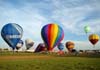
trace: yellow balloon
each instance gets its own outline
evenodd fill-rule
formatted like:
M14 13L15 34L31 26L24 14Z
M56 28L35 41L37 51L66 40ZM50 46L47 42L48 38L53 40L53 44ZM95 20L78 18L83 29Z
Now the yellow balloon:
M90 36L89 34L89 40L94 46L99 40L99 35L95 34L91 34Z

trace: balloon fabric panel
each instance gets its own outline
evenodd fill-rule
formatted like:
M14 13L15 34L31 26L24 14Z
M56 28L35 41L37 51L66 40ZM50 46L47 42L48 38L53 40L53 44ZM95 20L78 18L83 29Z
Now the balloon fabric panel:
M54 45L58 32L58 27L55 23L54 25L52 24L51 23L50 35L51 38L49 40L50 49L51 49L55 46Z
M49 42L48 38L49 40L47 33L48 35L48 26L45 25L42 29L41 34L42 38L44 41L47 47L48 45L49 47L49 43L48 40Z
M55 45L54 46L58 45L60 41L64 38L64 33L63 29L59 26L58 34L56 40L55 41Z

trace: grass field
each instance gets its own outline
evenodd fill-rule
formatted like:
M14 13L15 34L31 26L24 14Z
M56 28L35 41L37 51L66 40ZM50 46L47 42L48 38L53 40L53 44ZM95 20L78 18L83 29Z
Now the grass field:
M10 52L6 52L4 53L0 53L0 70L100 70L100 55L83 55L85 56L81 55L76 56L74 55L67 55L61 56L54 54L48 54L32 53L14 53L14 54Z

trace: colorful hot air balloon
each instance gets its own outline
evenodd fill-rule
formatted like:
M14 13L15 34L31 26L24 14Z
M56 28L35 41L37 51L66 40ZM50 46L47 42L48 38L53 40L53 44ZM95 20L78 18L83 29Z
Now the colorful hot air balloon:
M56 46L63 40L64 36L64 31L63 30L59 25L55 24L48 24L46 25L42 28L41 33L42 38L46 45L48 50L51 51L52 51L52 49Z
M89 40L94 46L99 40L99 35L95 34L91 34L90 36L89 34Z
M27 50L31 48L34 44L33 40L31 39L26 39L25 42Z
M23 41L21 39L17 44L16 49L19 50L23 45Z
M35 51L36 52L46 51L46 48L44 43L40 43L37 47Z
M70 51L74 48L75 44L73 42L69 41L67 42L66 43L66 48Z
M84 30L87 35L88 31L89 33L91 28L89 26L85 26L84 29Z
M10 24L7 24L3 27L1 31L1 35L2 37L13 50L15 49L17 44L20 40L22 36L23 32L23 30L21 26L17 24L13 23L8 23Z
M64 47L63 43L60 43L58 46L58 48L61 52L64 48Z

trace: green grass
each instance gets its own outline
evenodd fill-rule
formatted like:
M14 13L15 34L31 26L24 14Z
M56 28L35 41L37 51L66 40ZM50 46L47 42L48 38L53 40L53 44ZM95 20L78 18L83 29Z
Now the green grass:
M96 55L94 58L93 54L91 57L90 55L85 57L84 55L84 57L79 55L80 56L68 56L70 55L66 56L68 55L62 56L45 54L29 53L13 53L15 54L7 53L2 53L2 55L0 55L1 58L6 58L6 59L0 59L0 70L100 70L100 56L96 57ZM8 56L9 57L9 56L11 57L12 55L12 59L11 60L7 59ZM15 58L15 56L18 57L23 57L20 59L21 58L17 58L19 59ZM24 56L26 57L27 55L27 58L24 58Z

